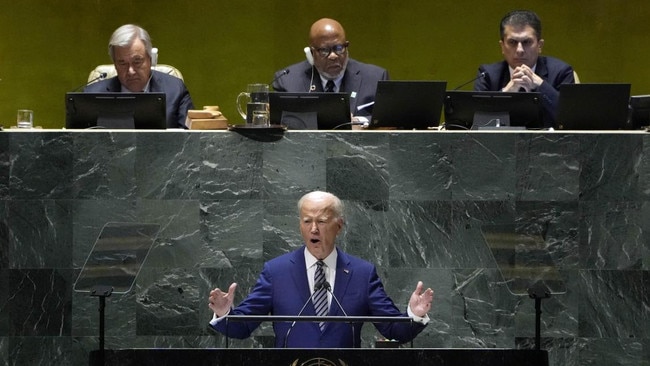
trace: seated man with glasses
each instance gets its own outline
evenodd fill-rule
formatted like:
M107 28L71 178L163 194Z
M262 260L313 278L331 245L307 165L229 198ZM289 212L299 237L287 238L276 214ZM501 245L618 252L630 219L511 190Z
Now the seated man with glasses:
M109 53L116 69L117 76L87 85L83 92L152 92L165 93L166 99L167 128L187 128L185 122L188 110L194 108L189 92L181 79L171 75L151 69L152 61L152 43L148 32L139 26L128 24L120 27L113 33L109 41Z
M359 110L357 107L373 102L378 81L389 79L388 72L384 69L374 65L362 63L353 59L349 58L349 43L346 38L345 32L341 24L335 20L324 18L315 22L311 27L309 35L310 46L305 48L306 60L276 72L272 86L275 91L286 92L344 92L350 94L350 105L352 116L370 116L372 111L372 105Z

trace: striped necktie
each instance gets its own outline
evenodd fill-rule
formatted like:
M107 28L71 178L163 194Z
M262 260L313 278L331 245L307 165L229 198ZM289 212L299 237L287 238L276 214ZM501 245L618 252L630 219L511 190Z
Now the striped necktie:
M318 316L326 316L328 312L328 305L327 292L326 288L323 284L325 283L325 276L323 268L324 262L320 260L316 263L317 266L315 271L314 280L315 291L313 295L313 302L315 310L315 314ZM322 332L325 326L325 322L320 322L319 326Z

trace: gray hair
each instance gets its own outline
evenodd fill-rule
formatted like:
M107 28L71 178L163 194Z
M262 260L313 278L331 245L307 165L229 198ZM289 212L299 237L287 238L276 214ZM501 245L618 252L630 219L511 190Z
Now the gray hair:
M330 202L329 208L331 209L337 219L343 219L344 206L341 200L336 196L328 192L320 191L313 191L302 196L299 200L297 206L299 212L301 211L303 204L306 199L328 199Z
M136 38L140 39L145 46L147 54L152 58L152 44L150 36L146 30L136 25L130 24L126 24L115 30L109 41L108 49L111 60L115 61L114 56L114 47L126 47L131 45Z

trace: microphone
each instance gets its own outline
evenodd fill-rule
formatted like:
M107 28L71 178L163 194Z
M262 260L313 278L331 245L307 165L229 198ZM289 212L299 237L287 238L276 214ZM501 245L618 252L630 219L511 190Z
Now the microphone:
M323 287L329 292L339 308L340 308L344 315L345 316L347 317L348 315L337 298L334 294L331 289L331 285L326 281L325 280L322 284Z
M282 70L271 82L270 84L272 85L278 80L286 75L290 73L290 69L287 68L287 69Z
M453 89L454 91L459 89L477 80L485 77L486 76L486 72L481 72L478 76L460 85Z
M154 70L157 65L158 61L158 48L154 47L151 50L151 65Z
M301 316L305 309L308 304L312 301L313 297L327 282L325 282L327 281L316 284L314 287L314 291L312 293L303 305L299 312L297 316ZM290 326L284 338L283 348L287 348L288 340L290 334L292 330L296 323L295 319Z
M344 316L348 317L348 315L342 306L337 297L336 297L331 289L331 285L326 281L321 285L331 294L332 298L344 315ZM350 323L352 336L352 343L354 349L355 339L355 328L353 323Z
M107 74L106 72L101 72L98 77L95 78L91 80L84 84L83 84L72 90L72 92L75 92L82 88L87 86L95 82L95 81L102 80L105 78L106 78Z

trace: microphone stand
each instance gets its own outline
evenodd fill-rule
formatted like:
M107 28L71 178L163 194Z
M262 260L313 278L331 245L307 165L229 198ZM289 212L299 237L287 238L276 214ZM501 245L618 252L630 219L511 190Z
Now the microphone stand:
M459 89L477 80L485 77L486 75L486 73L485 72L481 72L478 76L460 85L453 89L454 91Z
M298 313L298 316L301 316L306 307L312 300L317 291L323 286L325 286L325 284L324 283L320 283L316 285L314 290L302 307ZM295 319L290 326L284 338L284 341L283 348L287 348L288 340L290 334L292 330L296 323Z
M331 285L327 281L322 285L324 285L327 291L331 294L334 301L335 301L339 308L343 313L345 317L348 317L348 315L335 295L331 289ZM350 321L352 336L352 343L354 349L355 347L355 330L354 323Z
M85 87L95 82L95 81L102 80L105 78L106 78L107 74L106 72L101 72L98 77L96 77L86 83L81 85L74 89L73 90L72 92L76 92L83 87Z

